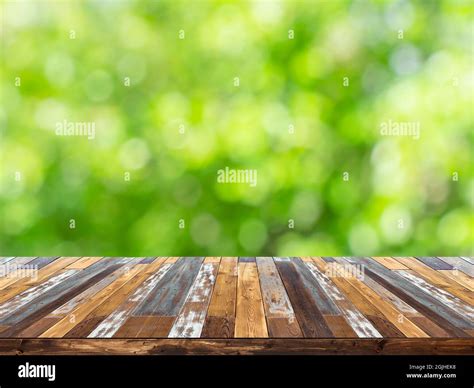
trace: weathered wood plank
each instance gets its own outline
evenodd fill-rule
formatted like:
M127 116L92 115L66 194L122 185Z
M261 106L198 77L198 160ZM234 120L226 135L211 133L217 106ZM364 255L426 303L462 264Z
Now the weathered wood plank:
M469 290L470 291L474 291L474 278L473 278L461 271L455 269L455 270L440 271L444 276L448 277L453 280L460 284L463 287Z
M146 271L142 271L130 280L89 314L71 330L64 336L68 338L86 337L105 319L117 309L144 281L150 275Z
M89 314L110 297L112 296L134 277L142 271L146 266L142 264L133 266L129 271L125 271L120 277L102 290L98 292L86 302L81 304L53 326L40 335L41 337L50 338L61 338L80 322Z
M282 258L275 258L275 263L287 292L300 327L302 332L305 337L313 338L318 337L335 337L324 319L323 315L316 304L308 289L303 284L300 273L297 270L293 262L288 259Z
M260 282L265 312L267 320L269 335L275 338L281 337L283 338L291 336L296 337L302 337L303 335L299 326L294 312L282 281L272 258L257 257L256 260Z
M468 262L464 259L459 257L441 257L440 260L441 260L449 265L450 265L454 268L445 268L448 269L458 269L458 270L463 272L471 277L474 277L474 264Z
M201 336L203 338L234 338L236 302L237 294L237 282L238 274L237 265L238 261L237 257L222 257L219 270L208 310L208 312Z
M128 298L114 311L106 318L89 334L88 338L109 338L113 336L124 336L124 331L122 331L122 326L133 313L133 312L146 298L155 287L172 265L168 263L164 264L162 260L156 262L146 271L145 275L147 278L135 291L132 295Z
M434 270L428 266L418 260L411 258L396 258L405 264L410 269L417 273L427 281L435 285L443 288L448 291L452 293L469 304L474 305L474 296L471 292L467 292L464 288L459 285L459 283L453 280L448 277L444 276L443 272Z
M471 356L474 352L474 338L470 337L465 339L452 338L446 339L429 339L423 338L415 339L399 338L354 340L353 338L339 339L299 339L295 338L285 339L235 339L231 341L227 339L154 339L6 339L0 340L0 354L5 355L78 355L213 355L346 355L462 355Z
M6 336L14 336L21 332L36 321L42 318L61 305L67 300L76 296L121 266L121 264L115 264L115 265L92 267L87 270L76 272L65 281L63 281L45 293L39 298L36 298L20 308L14 314L10 315L3 321L12 327L2 334Z
M472 325L465 317L461 317L429 295L417 290L405 279L397 274L396 271L391 271L377 263L367 258L360 258L357 260L363 262L366 267L365 273L379 283L413 307L419 312L440 326L453 336L465 337L465 333L460 327Z
M319 283L324 287L329 298L330 298L337 304L343 315L357 336L363 338L383 337L380 333L366 317L358 310L354 304L347 299L337 287L333 278L329 278L325 273L327 263L318 258L314 258L314 262L306 263L314 276L318 279ZM338 279L339 281L343 281L342 279ZM318 268L321 271L317 271Z
M434 286L415 274L414 272L410 271L399 271L399 274L412 283L417 287L429 295L435 298L448 307L456 312L462 316L468 316L474 323L474 308L448 292Z
M261 338L268 337L268 333L259 282L257 267L256 263L250 262L239 262L238 267L238 275L237 298L235 326L235 338Z
M182 308L168 336L170 338L200 338L205 321L211 295L217 274L218 268L218 263L208 262L204 262L190 290L185 303Z
M374 257L373 259L382 265L386 267L391 270L395 270L408 269L408 267L407 267L393 258L391 257Z
M135 312L134 316L177 316L196 277L204 259L203 257L197 257L193 258L180 258L167 273L147 297L145 301L139 306Z

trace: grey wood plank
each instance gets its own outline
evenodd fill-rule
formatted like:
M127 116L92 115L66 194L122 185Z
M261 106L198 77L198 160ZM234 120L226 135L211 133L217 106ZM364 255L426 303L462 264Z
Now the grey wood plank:
M474 265L474 257L461 257L462 259L466 261L470 264Z
M415 258L422 262L426 265L435 270L451 270L453 269L452 265L442 260L437 257L417 257Z
M58 258L58 256L54 257L38 257L27 264L29 265L36 266L38 270L44 267L52 262Z
M413 307L419 312L438 323L444 328L459 336L463 336L463 329L470 329L474 328L474 323L467 318L456 313L446 306L441 303L430 295L418 289L411 283L399 275L396 271L392 271L386 268L372 259L363 257L365 258L347 258L347 260L355 264L365 264L365 275L371 276L376 281L383 281L383 285L396 295Z
M176 262L168 271L158 283L154 289L138 307L135 311L134 316L177 316L198 273L205 257L193 257L187 258L181 257Z
M472 277L474 277L474 265L473 265L469 263L464 259L460 257L440 257L441 260L453 266L453 269L457 269Z
M239 257L238 260L239 263L252 262L256 262L256 258L254 257Z
M113 261L102 260L95 263L89 267L81 271L75 273L64 282L60 282L54 287L30 301L28 303L5 318L0 319L0 323L7 326L17 325L20 321L26 321L28 317L33 315L39 311L45 310L44 316L63 304L68 300L80 293L73 294L80 286L98 275L103 275L97 282L129 261L125 259L114 260L115 264L111 264ZM44 308L58 301L61 302L50 310ZM70 298L64 298L69 294Z
M341 315L341 311L333 301L332 299L328 298L323 288L319 283L317 279L313 275L309 269L300 258L294 258L291 259L301 277L302 284L309 290L311 296L321 313L325 315Z

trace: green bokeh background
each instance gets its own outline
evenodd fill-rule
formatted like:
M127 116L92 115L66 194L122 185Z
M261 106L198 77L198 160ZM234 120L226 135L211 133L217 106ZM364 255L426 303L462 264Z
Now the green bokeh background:
M434 1L71 1L1 2L2 13L0 231L1 255L142 256L160 255L473 255L474 207L473 130L473 8L470 1ZM95 122L96 138L55 136L55 124L64 120ZM258 185L217 183L217 170L227 167L258 170ZM420 122L420 139L407 136L381 136L380 124L387 121ZM127 76L131 86L123 85Z

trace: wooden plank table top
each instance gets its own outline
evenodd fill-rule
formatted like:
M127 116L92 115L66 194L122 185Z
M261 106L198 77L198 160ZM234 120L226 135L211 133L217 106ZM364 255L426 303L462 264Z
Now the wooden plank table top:
M467 257L362 257L137 257L55 257L19 258L0 258L0 354L320 354L474 354L474 259Z

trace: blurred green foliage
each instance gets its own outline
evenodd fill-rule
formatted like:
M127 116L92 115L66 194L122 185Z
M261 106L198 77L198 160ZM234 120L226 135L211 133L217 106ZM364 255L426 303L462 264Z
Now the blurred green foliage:
M7 1L2 3L1 140L0 179L1 255L108 255L113 256L190 255L473 255L474 206L473 131L473 5L468 1L107 1ZM226 167L258 170L258 185L217 183L216 172ZM56 124L62 121L95 123L95 138L55 135ZM381 136L381 124L390 121L419 123L419 140L411 136Z

